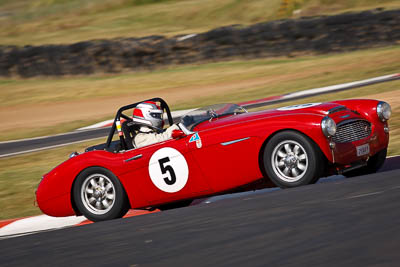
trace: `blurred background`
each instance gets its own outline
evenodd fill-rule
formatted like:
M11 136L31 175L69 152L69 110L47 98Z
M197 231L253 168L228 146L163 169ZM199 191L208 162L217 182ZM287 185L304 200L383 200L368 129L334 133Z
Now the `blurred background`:
M112 118L120 106L154 97L163 97L173 110L188 109L221 102L237 103L309 89L355 81L400 72L400 0L390 0L173 0L0 0L0 142L64 133ZM88 146L103 142L105 137L87 142L0 159L0 220L39 214L40 210L33 205L35 189L42 175L66 159L72 151L81 151ZM387 101L392 105L391 136L388 155L398 155L400 151L400 81L386 83L284 103L279 106L310 102L350 98L373 98ZM276 108L276 104L264 108Z

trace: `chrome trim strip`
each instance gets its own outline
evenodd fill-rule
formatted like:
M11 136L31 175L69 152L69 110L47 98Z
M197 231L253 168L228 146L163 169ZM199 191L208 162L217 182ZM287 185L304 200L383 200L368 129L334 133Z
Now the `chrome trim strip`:
M226 142L221 143L221 145L225 146L233 144L239 142L249 139L250 139L250 137L246 137L246 138L239 139Z
M131 160L136 160L142 158L142 154L138 154L140 155L137 155L133 157L126 160L124 161L126 162L133 161Z
M341 126L345 124L350 123L357 121L364 121L370 123L371 125L373 124L369 121L365 119L361 118L354 118L350 119L344 120L338 123L337 122L337 126Z

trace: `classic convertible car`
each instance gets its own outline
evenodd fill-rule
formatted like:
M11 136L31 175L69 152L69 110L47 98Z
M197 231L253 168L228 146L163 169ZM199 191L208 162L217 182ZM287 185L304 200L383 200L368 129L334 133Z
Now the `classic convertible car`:
M388 121L391 114L390 104L375 100L344 100L322 103L315 103L292 106L269 110L250 112L235 104L219 104L197 109L183 116L178 123L180 129L173 139L139 148L133 147L132 142L138 128L132 120L132 110L139 102L119 108L106 143L87 148L84 153L72 153L70 158L43 176L36 193L38 205L44 213L53 216L83 215L94 222L122 217L130 208L143 209L162 208L188 205L192 200L201 197L248 189L253 186L278 186L282 188L295 187L314 183L321 177L336 173L351 176L376 172L385 162L389 138ZM162 98L155 98L146 101L157 102L165 112L167 124L172 125L173 121L169 107Z

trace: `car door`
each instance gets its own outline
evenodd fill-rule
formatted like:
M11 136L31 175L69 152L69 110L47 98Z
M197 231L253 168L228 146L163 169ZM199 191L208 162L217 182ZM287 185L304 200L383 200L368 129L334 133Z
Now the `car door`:
M189 149L192 149L195 159L199 164L213 190L217 191L221 191L229 189L252 182L262 177L259 165L259 153L262 142L261 138L247 129L245 125L233 127L219 127L216 129L211 129L200 131L193 135L189 144Z
M207 183L198 167L197 163L193 160L193 156L187 144L188 136L177 140L172 139L125 152L124 159L125 168L129 170L129 177L133 181L130 186L139 186L141 192L148 200L149 204L157 204L175 201L196 196L210 191L210 187Z

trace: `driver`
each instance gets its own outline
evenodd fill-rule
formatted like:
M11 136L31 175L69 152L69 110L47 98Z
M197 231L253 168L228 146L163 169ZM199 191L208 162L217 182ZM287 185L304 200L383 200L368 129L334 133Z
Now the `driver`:
M164 132L163 128L164 124L163 117L163 112L159 106L154 102L142 102L136 106L133 112L133 121L140 126L139 130L133 140L133 145L137 148L160 142L167 140L174 137L178 133L173 131L181 130L175 124L167 128Z

